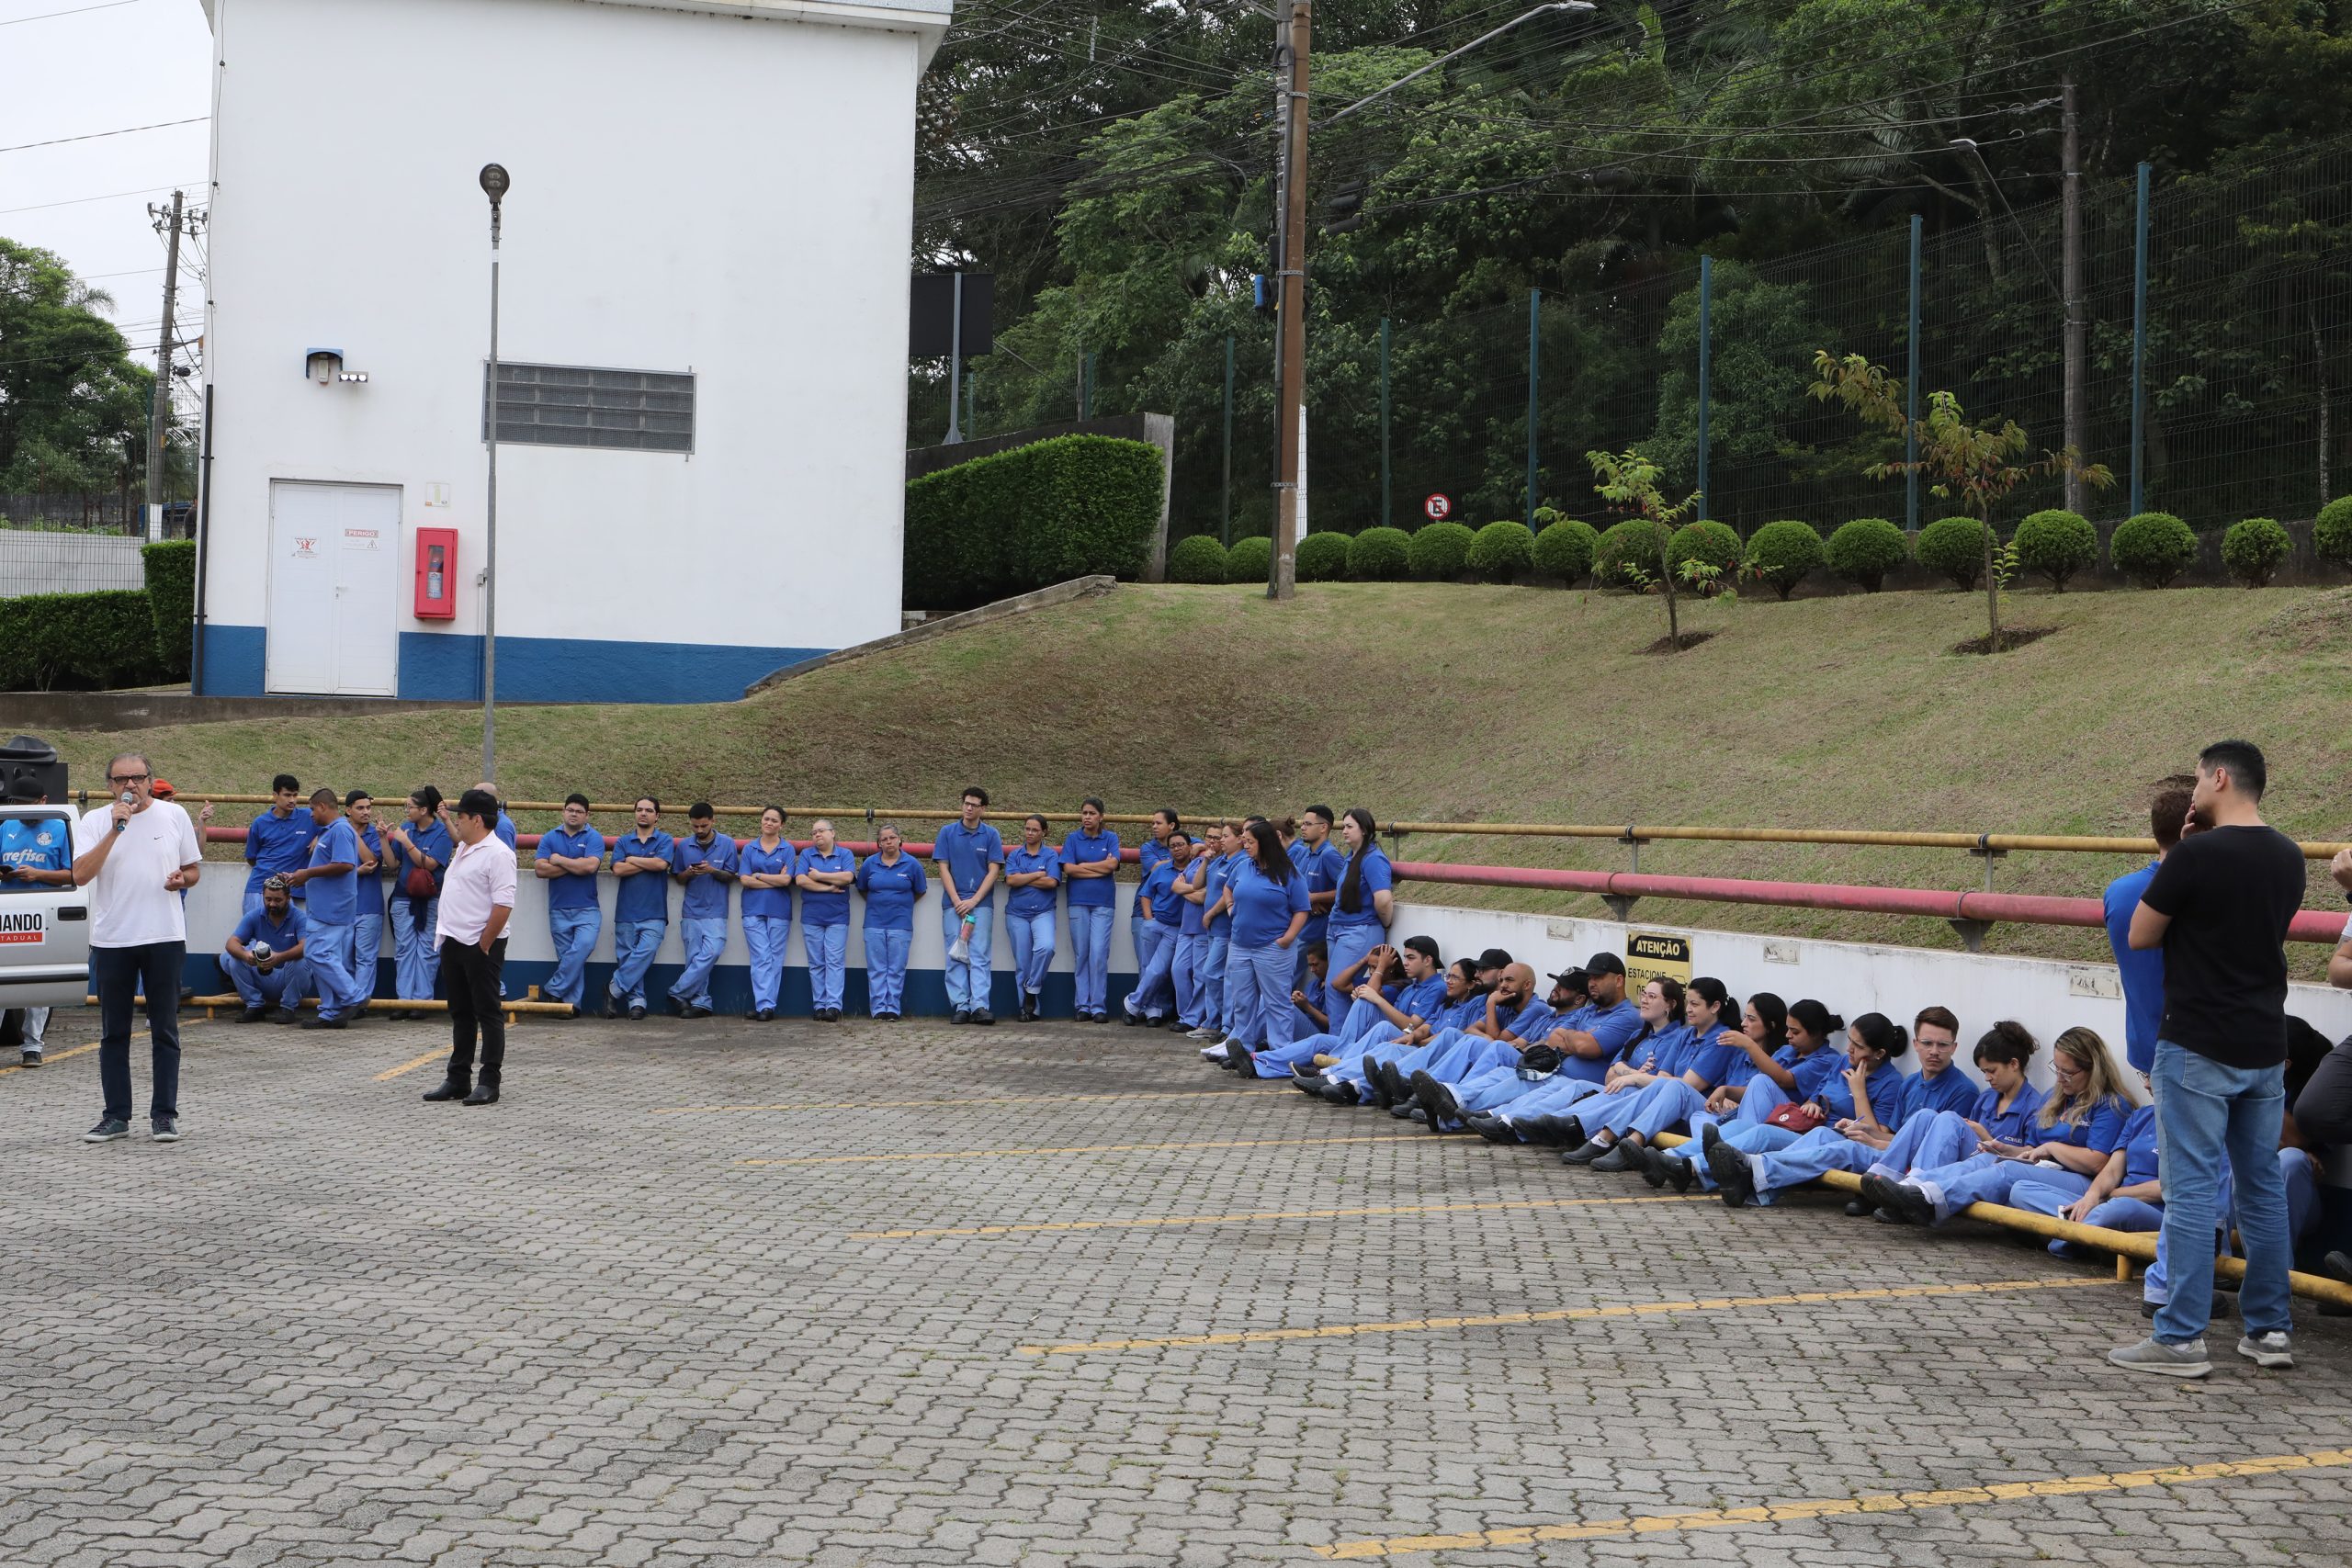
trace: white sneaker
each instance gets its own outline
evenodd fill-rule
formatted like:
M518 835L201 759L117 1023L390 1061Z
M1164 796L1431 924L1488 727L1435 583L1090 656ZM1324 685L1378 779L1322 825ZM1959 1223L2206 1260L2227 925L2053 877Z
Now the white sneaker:
M1205 1028L1196 1028L1188 1032L1185 1038L1194 1041L1216 1041L1221 1039L1221 1031Z
M2111 1350L2108 1359L2111 1364L2129 1370L2184 1379L2202 1379L2211 1373L2211 1365L2202 1338L2179 1345L2166 1344L2151 1337L2134 1345Z
M2284 1331L2271 1331L2259 1336L2243 1336L2236 1345L2237 1353L2255 1362L2258 1367L2275 1370L2291 1369L2294 1364L2290 1336Z

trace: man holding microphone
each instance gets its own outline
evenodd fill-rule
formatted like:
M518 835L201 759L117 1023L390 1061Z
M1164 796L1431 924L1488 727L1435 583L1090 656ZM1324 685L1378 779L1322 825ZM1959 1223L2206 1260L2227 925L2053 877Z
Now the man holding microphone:
M193 825L182 807L152 797L153 769L140 753L123 753L110 759L107 784L119 796L113 805L87 812L77 825L72 882L91 891L91 970L101 1010L100 1074L104 1096L102 1119L84 1137L93 1144L128 1137L132 1092L129 1046L134 1001L143 980L152 1044L151 1136L159 1143L178 1141L176 1093L180 1055L177 1011L186 946L183 891L200 880L200 849Z
M458 845L445 872L438 908L440 971L447 984L454 1044L444 1082L421 1097L427 1102L459 1100L468 1105L489 1105L498 1101L504 1048L503 1015L499 1009L506 927L514 907L517 880L515 851L494 834L501 814L496 797L479 787L464 793L448 820ZM481 1042L480 1076L474 1078L477 1032Z

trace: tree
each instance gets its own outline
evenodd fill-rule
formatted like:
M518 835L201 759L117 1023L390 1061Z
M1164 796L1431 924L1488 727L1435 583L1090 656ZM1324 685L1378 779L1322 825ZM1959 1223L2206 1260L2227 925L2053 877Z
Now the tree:
M1930 394L1928 414L1914 424L1905 412L1902 383L1859 354L1839 358L1817 350L1812 392L1817 400L1839 401L1867 422L1897 435L1916 434L1920 457L1915 461L1894 460L1873 464L1866 470L1872 479L1917 472L1929 478L1932 495L1959 502L1983 526L1988 617L1987 654L2002 649L1999 592L2005 574L1996 564L1991 509L2028 479L2038 476L2072 475L2098 489L2111 488L2115 478L2104 465L2084 465L2071 446L2024 463L2018 460L2030 448L2027 433L2011 419L1996 425L1971 425L1955 394L1940 389Z
M1668 650L1679 652L1682 647L1679 636L1676 575L1669 547L1676 527L1695 512L1701 497L1696 491L1679 503L1668 503L1659 490L1660 467L1632 447L1620 454L1595 449L1585 456L1598 479L1593 490L1612 505L1632 511L1637 518L1647 523L1656 535L1659 581L1668 616Z
M100 312L112 299L74 276L62 258L50 252L0 239L0 490L93 491L143 475L143 441L152 374L130 362L123 336Z

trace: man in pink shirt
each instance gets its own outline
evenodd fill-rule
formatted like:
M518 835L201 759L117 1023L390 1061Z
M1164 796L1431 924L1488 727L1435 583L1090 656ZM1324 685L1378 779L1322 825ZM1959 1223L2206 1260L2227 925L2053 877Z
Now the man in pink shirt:
M443 1083L421 1097L426 1101L459 1100L468 1105L493 1105L499 1099L504 1045L503 1020L499 1004L507 924L514 904L517 878L515 852L494 834L500 813L494 795L479 788L465 792L448 819L457 846L445 872L437 915L441 972L447 983L454 1045ZM481 1051L479 1080L473 1077L477 1032Z

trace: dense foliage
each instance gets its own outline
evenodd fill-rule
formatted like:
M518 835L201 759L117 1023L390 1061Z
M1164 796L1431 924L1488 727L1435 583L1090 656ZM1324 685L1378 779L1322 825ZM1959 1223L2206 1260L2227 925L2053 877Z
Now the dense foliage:
M2222 551L2223 565L2232 577L2251 589L2266 586L2292 551L2291 538L2276 520L2266 518L2247 518L2231 526L2223 537Z
M958 610L1084 575L1108 573L1129 579L1142 575L1159 515L1162 460L1158 446L1094 435L1067 435L972 459L912 480L906 485L904 603L927 610Z
M1179 540L1170 550L1165 572L1170 581L1182 583L1223 583L1227 579L1227 552L1216 536L1209 535L1193 535Z
M1226 567L1226 581L1230 583L1263 584L1269 581L1272 568L1272 541L1265 536L1252 536L1236 541L1227 553Z
M1825 547L1819 534L1809 525L1793 519L1768 523L1748 541L1745 562L1747 570L1785 601L1806 576L1825 563Z
M1971 516L1948 516L1928 525L1920 530L1915 547L1917 558L1922 567L1948 580L1962 591L1973 591L1982 581L1986 527Z
M1306 582L1340 581L1348 575L1350 536L1336 531L1318 531L1310 533L1297 544L1295 555L1295 576L1296 581Z
M2184 520L2169 513L2144 513L2132 516L2118 525L2109 542L2113 567L2140 585L2154 588L2165 587L2196 561L2199 547L2198 537Z
M2078 572L2096 567L2098 557L2098 540L2096 527L2078 513L2060 509L2049 509L2031 513L2018 524L2012 539L2019 566L2046 579L2056 592L2063 592L2068 580Z
M1348 576L1357 581L1395 581L1409 575L1409 536L1400 529L1376 525L1363 531L1349 541L1347 562Z
M1839 525L1825 545L1825 562L1832 574L1868 592L1879 592L1885 575L1898 569L1909 559L1910 543L1904 531L1883 518L1858 518Z
M153 542L141 547L144 582L150 601L156 654L164 671L173 679L184 678L189 671L192 644L197 547L193 540Z
M1497 521L1479 529L1474 537L1468 558L1468 567L1492 581L1508 582L1530 569L1532 565L1534 536L1525 525L1510 521Z
M1475 536L1466 525L1448 522L1429 524L1411 534L1408 543L1408 561L1414 577L1428 580L1452 580L1464 571Z
M1591 525L1578 519L1564 518L1546 525L1535 536L1532 561L1537 571L1573 585L1592 572L1600 536Z
M165 677L156 647L156 625L148 592L142 590L28 595L0 600L0 690L88 690L144 683Z

